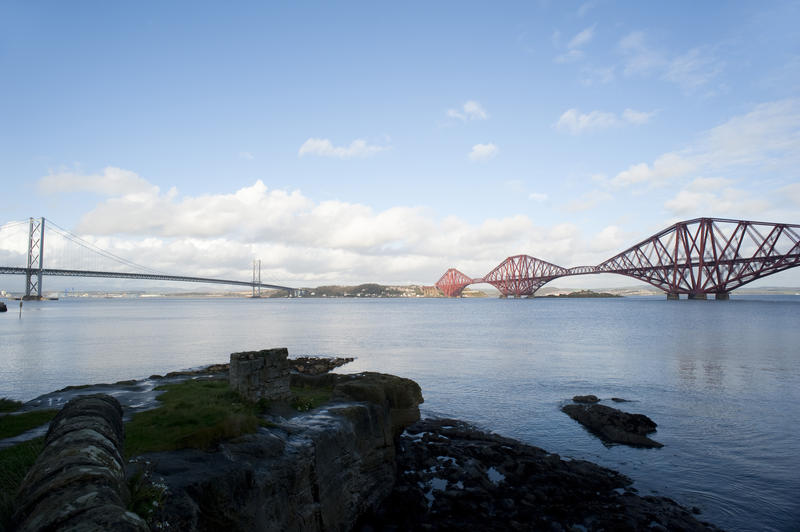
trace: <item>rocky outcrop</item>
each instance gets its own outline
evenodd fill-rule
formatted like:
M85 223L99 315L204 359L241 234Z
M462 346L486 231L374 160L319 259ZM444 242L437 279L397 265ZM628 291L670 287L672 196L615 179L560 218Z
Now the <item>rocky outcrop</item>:
M359 516L376 506L391 492L395 479L395 437L406 424L419 419L418 404L423 402L419 386L411 380L375 373L349 376L337 376L332 401L325 407L287 419L275 416L270 419L272 426L222 444L214 451L186 450L142 455L138 460L150 462L153 476L169 487L162 511L155 517L175 530L282 531L350 530Z
M483 531L536 530L556 531L577 530L683 530L688 531L717 530L714 526L698 521L692 513L668 498L637 495L628 478L614 471L580 460L563 461L559 456L508 438L486 433L458 420L435 420L427 419L410 426L398 441L398 480L390 496L374 511L364 516L355 528L357 532L412 530L479 530Z
M575 395L572 400L576 403L596 403L600 401L598 397L594 395Z
M289 360L290 365L293 370L301 374L314 375L324 374L353 361L355 358L347 357L330 357L300 356Z
M17 531L71 530L76 531L115 530L136 532L150 530L139 516L125 510L127 495L122 454L123 434L122 409L118 401L110 396L98 394L79 397L68 402L52 421L46 436L44 449L23 481L19 491L17 509L13 517Z
M563 406L561 410L599 436L604 439L611 442L643 447L663 447L663 444L653 440L645 435L655 431L657 426L650 418L642 414L632 414L600 404L569 404Z
M281 401L289 399L291 397L288 359L288 350L284 348L275 348L258 351L232 353L230 357L229 380L231 388L248 400L255 402L261 399Z

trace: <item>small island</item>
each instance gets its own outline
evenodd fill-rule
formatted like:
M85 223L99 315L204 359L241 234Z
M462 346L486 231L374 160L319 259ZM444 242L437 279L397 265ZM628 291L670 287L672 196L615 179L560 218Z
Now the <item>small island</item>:
M553 298L619 298L623 297L622 295L605 292L595 292L591 290L581 290L576 292L553 294L549 294L536 297Z

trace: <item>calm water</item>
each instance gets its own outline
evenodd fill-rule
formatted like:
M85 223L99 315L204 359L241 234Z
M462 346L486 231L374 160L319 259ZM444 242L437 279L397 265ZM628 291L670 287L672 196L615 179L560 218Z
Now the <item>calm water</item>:
M70 300L26 304L21 321L17 316L17 302L8 302L10 312L0 315L0 395L26 400L69 384L112 382L227 360L230 352L277 346L288 346L291 355L312 354L355 356L358 360L341 371L377 370L414 378L422 386L427 414L456 416L565 456L591 460L630 475L641 493L657 492L704 511L701 517L731 530L795 530L800 528L800 445L796 436L800 418L800 297L739 297L727 302L634 298L599 300L152 300ZM631 399L622 409L647 414L660 425L654 438L666 447L650 450L617 446L607 447L558 410L560 405L575 394Z

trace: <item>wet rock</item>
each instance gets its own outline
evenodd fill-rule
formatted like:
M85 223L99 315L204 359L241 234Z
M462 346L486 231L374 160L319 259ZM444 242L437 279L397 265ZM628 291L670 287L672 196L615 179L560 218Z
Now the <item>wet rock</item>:
M5 303L4 302L0 302L0 312L5 312L7 311L7 307Z
M600 400L597 396L593 395L578 395L573 397L573 401L577 403L596 403Z
M121 406L117 400L107 395L97 394L79 397L68 402L52 421L46 436L44 449L22 482L18 495L18 505L13 518L18 531L70 530L79 531L102 530L138 531L150 530L139 516L125 510L128 496L125 480L122 447L124 437Z
M398 480L390 495L381 505L361 519L354 530L358 532L376 532L406 530L479 530L483 531L534 530L634 530L661 529L695 531L719 530L712 525L698 521L690 512L670 499L658 497L638 497L630 489L631 480L617 472L580 460L563 461L559 456L502 436L483 432L461 421L427 419L408 427L399 439L397 460Z
M622 402L632 402L631 400L623 399L625 398L612 397L611 400L615 402L621 403Z
M630 414L614 408L598 404L567 404L560 409L574 419L602 438L611 442L644 447L662 447L664 445L651 439L645 435L656 430L657 425L647 416L640 414Z

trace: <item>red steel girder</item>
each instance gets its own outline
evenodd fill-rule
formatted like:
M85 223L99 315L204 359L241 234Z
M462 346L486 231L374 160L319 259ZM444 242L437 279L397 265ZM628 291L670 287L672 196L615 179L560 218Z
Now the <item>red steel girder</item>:
M800 265L800 225L710 218L700 218L675 224L597 266L597 272L617 273L640 279L669 293L695 295L717 293L724 294L756 279Z
M459 297L466 286L475 282L476 281L454 268L449 268L435 284L436 287L440 290L448 297Z
M516 255L507 258L499 265L486 275L483 280L496 288L505 296L531 296L543 285L551 280L568 274L568 270L564 268L528 255Z
M800 225L713 218L699 218L676 223L596 266L580 266L567 269L528 255L510 256L483 278L472 279L455 269L449 269L435 285L449 297L458 296L468 284L486 282L494 286L505 296L531 296L544 284L558 277L596 273L616 273L644 281L668 293L697 295L714 294L725 294L756 279L800 265Z

